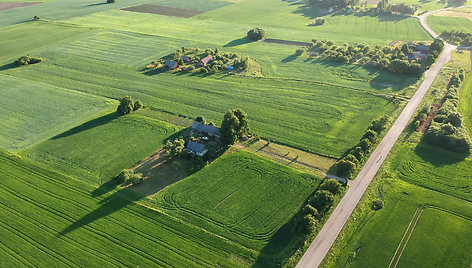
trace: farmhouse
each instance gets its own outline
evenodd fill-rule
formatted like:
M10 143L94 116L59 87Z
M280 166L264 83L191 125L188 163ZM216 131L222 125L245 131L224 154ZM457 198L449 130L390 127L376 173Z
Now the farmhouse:
M169 69L173 70L179 67L179 64L175 61L174 61L169 60L165 62L165 67L169 68Z
M206 134L204 135L219 137L220 135L219 128L217 127L205 124L195 121L192 126L193 131L199 134Z
M187 56L183 55L185 56L181 56L181 60L185 62L190 62L191 60L191 58Z
M204 144L198 143L191 141L190 140L187 146L188 147L186 147L190 154L196 155L201 157L206 154L208 150L205 146Z
M209 63L213 61L213 57L210 55L208 55L208 56L200 60L201 61L197 64L200 66L205 66Z

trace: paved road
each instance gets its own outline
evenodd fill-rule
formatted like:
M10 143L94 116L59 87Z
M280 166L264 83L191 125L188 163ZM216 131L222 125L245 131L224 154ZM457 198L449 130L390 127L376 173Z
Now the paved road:
M446 43L444 50L436 62L430 69L425 72L425 78L423 82L386 135L375 150L355 180L351 183L349 188L345 195L297 265L296 268L310 268L319 267L322 261L334 242L351 214L384 161L393 146L408 123L441 69L451 58L451 53L456 47ZM435 12L433 11L419 17L421 25L434 37L438 36L426 23L426 16Z

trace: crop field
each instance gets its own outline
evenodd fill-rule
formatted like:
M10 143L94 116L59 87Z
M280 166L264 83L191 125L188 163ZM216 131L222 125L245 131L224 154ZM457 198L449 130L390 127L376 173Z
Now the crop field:
M257 156L246 151L238 151L227 153L199 172L176 183L162 191L156 198L157 206L161 207L168 213L192 222L207 229L236 241L250 248L260 251L282 226L287 223L305 201L317 188L321 180L310 174L301 172L275 163Z
M435 16L431 16L429 17L428 18L428 23L434 31L435 31L440 34L441 33L445 31L452 31L450 30L461 31L467 33L471 33L472 35L472 20L468 19L469 18L457 17Z
M119 116L117 112L113 112L87 122L58 135L33 147L24 153L31 158L56 169L93 184L102 184L114 177L123 169L131 167L163 145L165 139L169 138L181 129L177 126L138 115Z
M420 187L395 179L387 181L379 186L379 191L384 192L384 208L377 211L369 209L358 218L348 236L344 237L342 252L337 259L324 267L344 267L348 264L352 267L389 267L389 263L394 259L392 267L399 258L398 267L468 267L472 261L470 247L472 219L472 210L469 202L448 196L438 192ZM419 207L419 212L424 209L415 227L414 225L418 217L413 216ZM410 224L410 232L404 237ZM411 237L408 238L411 231Z
M2 122L2 127L0 130L0 148L11 151L18 151L26 148L40 141L47 139L89 119L96 114L109 109L114 102L104 98L67 90L40 83L34 83L27 80L3 75L0 74L0 105L2 108L0 115L0 122ZM64 103L64 99L69 100Z
M464 85L461 91L460 92L460 98L459 107L464 119L464 122L470 134L471 132L472 134L472 108L469 103L472 103L472 75L469 74L469 75L463 83Z
M212 267L219 266L232 267L245 266L254 259L254 252L189 225L173 219L156 211L152 211L134 203L143 197L124 191L105 193L87 186L80 182L37 167L33 165L0 153L0 172L1 176L0 191L0 221L2 242L0 246L0 266L5 267L31 266L36 267L48 266L53 267L65 266L80 267L94 266L107 267L150 267L163 266L192 267Z
M141 99L146 105L176 114L192 117L202 115L213 122L221 122L224 111L236 107L243 108L249 114L253 129L265 137L286 144L325 155L339 157L358 140L371 121L378 116L391 113L397 106L386 97L379 96L366 92L332 85L288 80L217 76L202 77L198 75L179 75L164 73L153 75L136 71L137 66L141 66L158 56L154 51L156 38L117 32L101 32L86 38L86 42L79 40L42 50L40 55L48 54L47 61L33 68L20 68L4 70L7 74L37 82L53 85L104 97L117 99L130 93L133 98ZM175 47L168 47L162 54L170 53ZM130 46L134 39L139 45L135 47ZM108 68L103 68L103 61L107 62ZM109 76L109 70L113 70L114 76ZM343 136L338 135L342 130Z

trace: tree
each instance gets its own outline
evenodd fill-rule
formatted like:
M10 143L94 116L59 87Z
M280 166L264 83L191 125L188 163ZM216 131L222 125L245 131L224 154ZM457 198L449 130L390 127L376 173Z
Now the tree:
M136 111L142 108L143 106L142 102L140 100L136 100L136 102L134 104L133 110Z
M176 156L181 156L184 154L185 148L185 141L182 139L176 139L173 141L167 141L167 142L164 147L165 151L165 157L169 159Z
M434 51L438 54L437 55L441 54L442 51L444 47L444 42L440 39L435 39L431 45L430 44L429 51L430 53Z
M247 114L242 110L238 108L238 109L229 110L225 115L220 128L221 141L225 144L228 145L234 144L238 138L240 138L245 135L249 132L249 124Z
M343 177L349 177L354 171L356 167L356 165L352 162L347 160L341 159L343 160L338 161L336 165L337 169L337 175Z
M334 196L331 192L324 190L318 190L312 198L310 198L309 202L313 207L317 209L319 213L323 214L333 205L334 201Z
M118 112L124 115L132 112L134 108L134 104L132 99L130 96L126 96L120 100L120 103L118 107Z
M399 74L404 74L408 71L410 67L410 63L406 60L394 59L396 60L392 60L388 68L391 72Z
M298 222L297 227L298 231L300 234L304 234L306 235L311 233L315 230L318 223L318 219L317 221L312 215L306 215Z
M319 190L326 190L330 192L334 195L338 194L340 192L341 188L341 184L335 179L326 179L320 186Z
M265 38L266 36L265 31L263 29L257 28L255 28L248 31L247 36L250 40L255 41L257 41Z
M360 141L359 145L365 153L369 152L372 146L372 143L367 139L365 138Z
M378 2L377 7L380 10L385 10L387 9L389 4L388 1L389 0L380 0L382 1Z
M319 215L318 210L311 205L309 204L307 204L303 209L304 214L307 215L311 215L316 218L318 218Z
M407 44L403 44L402 48L401 46L401 51L406 55L411 53L411 49L409 45Z
M375 142L377 138L377 133L374 131L370 129L368 129L364 135L363 135L361 139L368 139L371 143L375 143Z
M388 123L388 118L387 116L383 116L374 120L373 121L369 127L369 129L374 131L379 134L386 128L386 124Z

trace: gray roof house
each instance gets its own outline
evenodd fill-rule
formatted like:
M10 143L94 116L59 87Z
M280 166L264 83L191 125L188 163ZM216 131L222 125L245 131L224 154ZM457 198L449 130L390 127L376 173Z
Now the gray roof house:
M214 136L219 137L220 135L219 128L217 127L205 124L195 121L192 126L192 129L197 132L200 133L204 133L210 136Z
M189 141L187 147L186 147L189 152L189 153L194 154L201 157L207 153L208 149L206 148L204 144L197 143L192 141Z
M165 67L169 68L170 69L175 69L179 67L179 64L175 61L174 61L169 60L165 62Z

